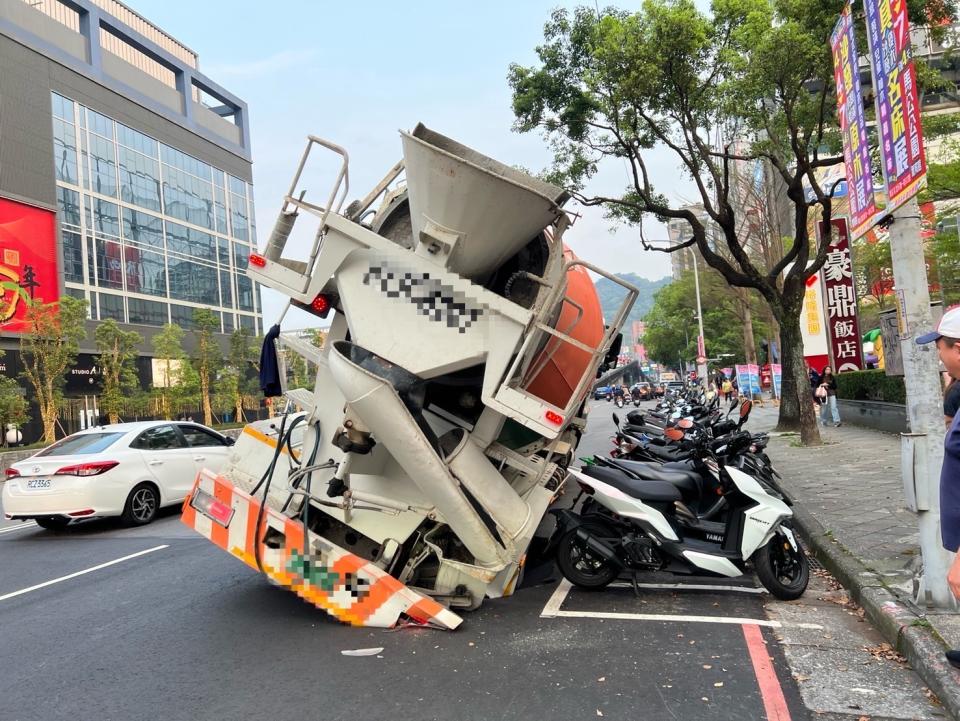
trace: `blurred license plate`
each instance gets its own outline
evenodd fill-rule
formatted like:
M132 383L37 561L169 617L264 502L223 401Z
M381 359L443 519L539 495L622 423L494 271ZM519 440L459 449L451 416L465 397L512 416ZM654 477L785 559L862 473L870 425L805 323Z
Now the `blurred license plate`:
M33 479L28 481L27 482L27 488L32 489L46 489L51 488L52 484L51 480L45 479Z

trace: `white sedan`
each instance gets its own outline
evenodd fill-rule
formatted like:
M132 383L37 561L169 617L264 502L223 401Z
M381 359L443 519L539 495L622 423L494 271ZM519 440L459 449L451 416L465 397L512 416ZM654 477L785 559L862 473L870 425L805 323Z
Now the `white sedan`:
M143 525L154 520L160 507L182 502L192 487L198 473L203 467L218 473L226 461L233 440L199 424L187 422L148 421L95 427L64 438L27 459L13 464L7 471L2 493L3 513L7 519L34 519L41 527L53 530L64 528L74 519L102 516L120 516L126 525Z

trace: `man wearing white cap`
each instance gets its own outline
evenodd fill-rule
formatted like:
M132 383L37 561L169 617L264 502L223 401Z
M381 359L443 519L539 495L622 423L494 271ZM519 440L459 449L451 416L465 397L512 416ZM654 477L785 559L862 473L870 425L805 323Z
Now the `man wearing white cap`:
M960 547L960 413L954 419L946 433L944 455L940 484L940 512L942 544L946 550L956 553ZM948 373L955 379L960 379L960 307L955 307L944 313L935 331L922 335L916 339L916 344L936 343L940 358ZM960 554L956 554L948 572L947 579L949 587L956 598L960 599ZM960 650L951 650L946 652L947 662L960 669Z

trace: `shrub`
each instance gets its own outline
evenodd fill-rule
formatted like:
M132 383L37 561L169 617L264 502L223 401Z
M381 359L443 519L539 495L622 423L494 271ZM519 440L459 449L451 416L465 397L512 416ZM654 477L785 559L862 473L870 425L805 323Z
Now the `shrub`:
M878 401L901 404L905 404L905 387L903 378L896 376L887 376L883 370L866 370L864 371L853 371L837 374L837 392L838 398L850 400L861 400Z

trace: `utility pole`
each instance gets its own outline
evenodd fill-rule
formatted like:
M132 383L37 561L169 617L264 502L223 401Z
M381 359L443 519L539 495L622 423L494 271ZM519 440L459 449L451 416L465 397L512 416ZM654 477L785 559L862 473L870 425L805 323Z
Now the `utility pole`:
M707 388L707 372L704 331L700 292L699 276L696 255L693 248L689 248L692 255L696 294L697 314L699 331L697 347L697 374L703 383L704 390Z
M950 558L940 542L939 485L943 453L944 428L938 354L934 344L919 346L913 341L919 332L933 328L924 251L920 230L920 215L917 201L915 197L894 211L889 237L896 294L901 326L901 342L909 424L912 432L907 438L914 444L913 451L912 478L904 478L904 484L915 484L920 543L923 562L923 574L920 580L915 601L919 604L941 608L952 608L954 603L945 578ZM905 455L911 450L906 440L902 451Z

